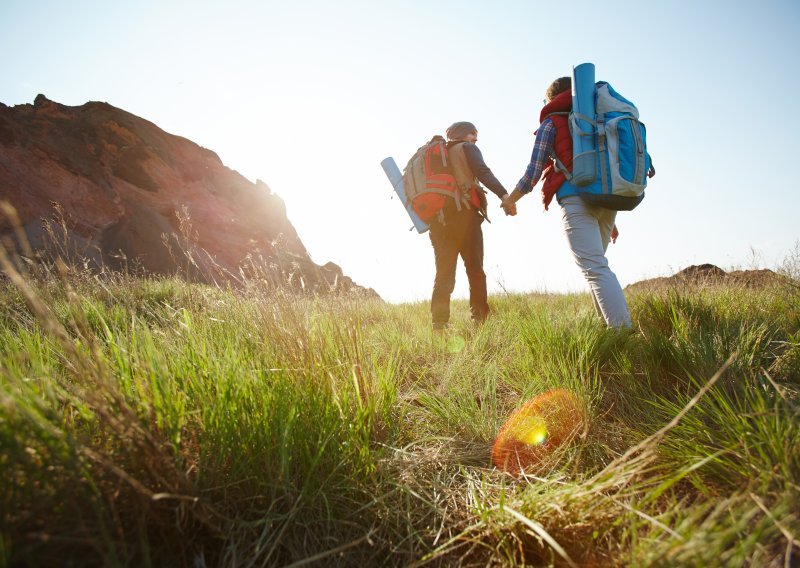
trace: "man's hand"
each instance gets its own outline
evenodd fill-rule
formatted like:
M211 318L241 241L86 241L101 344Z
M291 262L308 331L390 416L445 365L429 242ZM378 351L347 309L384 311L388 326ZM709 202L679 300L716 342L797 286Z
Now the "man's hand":
M517 208L515 203L502 203L501 206L507 216L516 216L517 214Z
M510 196L507 194L502 197L502 201L501 206L507 216L515 216L517 213L517 209L515 201L510 199Z
M619 235L619 231L616 225L617 224L615 224L612 229L611 234L611 238L612 244L615 244L617 239Z
M652 178L655 176L656 172L654 167L651 162L651 165L647 175L648 175L648 178Z

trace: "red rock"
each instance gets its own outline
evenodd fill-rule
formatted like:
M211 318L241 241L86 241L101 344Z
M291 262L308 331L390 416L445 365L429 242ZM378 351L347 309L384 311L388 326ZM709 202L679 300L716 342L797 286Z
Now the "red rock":
M196 277L209 281L226 272L235 276L249 255L273 266L275 280L289 279L289 273L280 267L291 264L296 279L298 269L305 288L323 292L332 286L361 289L329 262L324 268L314 264L287 216L283 200L259 180L255 184L224 165L215 153L179 136L168 134L152 123L103 102L90 102L77 107L65 106L37 95L33 105L6 106L0 103L0 199L8 200L17 210L33 247L43 247L45 242L40 219L52 217L56 203L66 217L71 243L81 247L84 255L115 269L121 266L123 256L130 267L135 263L147 273L172 274L185 264L185 256L176 262L175 251L187 241L179 229L184 210L191 225L189 250L201 267ZM13 230L8 219L0 217L0 235L10 235ZM174 250L170 254L162 233Z

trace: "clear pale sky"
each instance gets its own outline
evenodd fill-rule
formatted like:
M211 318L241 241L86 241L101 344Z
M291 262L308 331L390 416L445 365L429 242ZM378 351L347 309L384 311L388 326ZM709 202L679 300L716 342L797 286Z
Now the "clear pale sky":
M598 76L639 106L657 172L639 209L619 215L620 240L609 248L609 259L623 286L646 277L670 274L691 264L709 262L724 267L775 267L800 238L800 3L795 0L634 2L577 0L558 4L532 1L338 1L117 2L0 0L0 101L8 105L31 103L39 92L62 104L80 105L90 100L106 101L217 152L225 164L253 181L261 178L286 201L288 214L316 263L337 262L349 276L392 302L427 299L434 275L432 250L427 235L416 234L378 163L389 155L402 167L418 146L456 120L474 121L479 130L479 145L490 168L510 192L527 166L544 90L554 78L570 74L572 65L593 61ZM491 292L580 291L587 289L568 252L557 204L546 214L534 193L520 201L518 217L505 218L491 194L490 225L484 225L486 271ZM466 276L460 266L455 296L467 295Z

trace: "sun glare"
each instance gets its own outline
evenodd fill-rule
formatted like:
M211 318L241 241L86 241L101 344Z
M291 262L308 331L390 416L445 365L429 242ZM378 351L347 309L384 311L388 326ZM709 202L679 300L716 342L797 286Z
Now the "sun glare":
M535 468L544 462L558 448L568 443L585 427L586 417L584 406L576 395L565 389L555 389L546 392L529 401L512 413L498 434L493 447L492 458L496 467L514 474Z

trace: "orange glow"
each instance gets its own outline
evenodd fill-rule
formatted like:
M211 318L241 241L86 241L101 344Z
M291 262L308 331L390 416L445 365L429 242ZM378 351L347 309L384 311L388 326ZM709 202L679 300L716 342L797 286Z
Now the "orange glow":
M586 423L585 409L578 398L566 389L555 389L544 393L529 401L512 413L498 434L493 447L492 460L497 468L513 474L526 470L530 471L542 462L557 448L571 441L584 427Z

